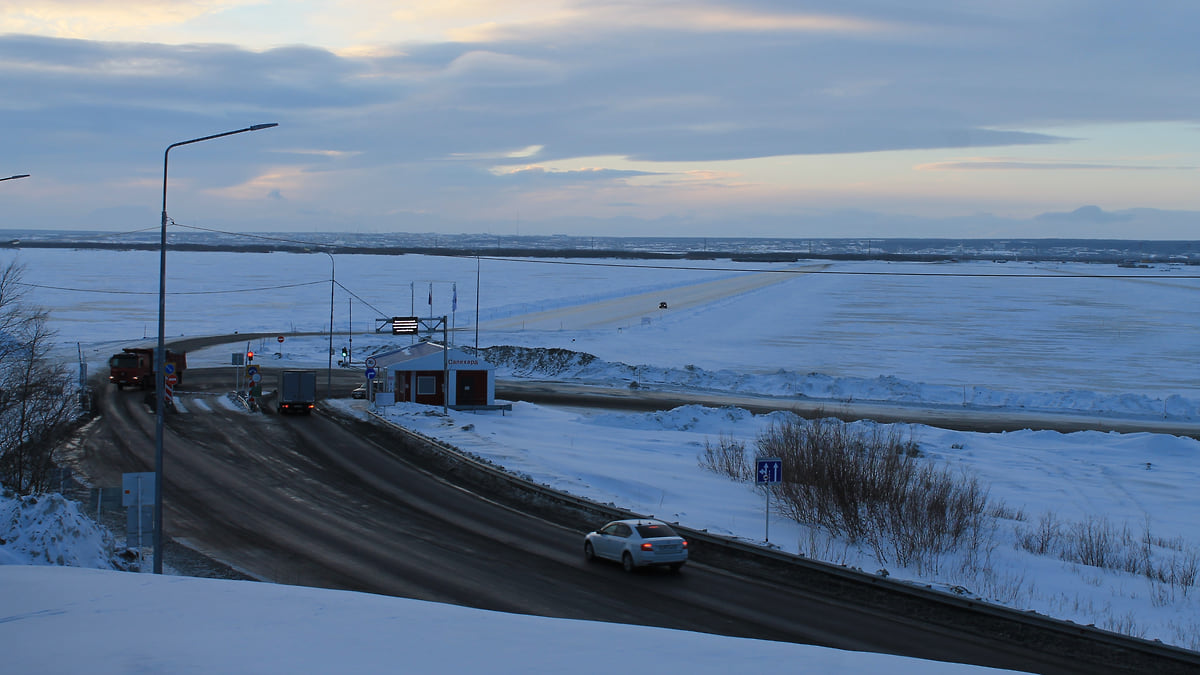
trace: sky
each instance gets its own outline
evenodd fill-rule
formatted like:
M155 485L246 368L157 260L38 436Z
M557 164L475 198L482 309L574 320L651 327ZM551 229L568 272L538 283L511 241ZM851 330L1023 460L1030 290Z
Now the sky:
M167 212L176 224L231 231L319 231L682 236L909 237L1046 237L1194 239L1200 196L1192 187L1200 156L1197 51L1189 28L1200 21L1200 8L1185 0L1158 2L1152 8L1118 1L962 2L780 2L776 0L635 3L592 0L416 2L328 0L0 0L0 178L27 173L31 177L0 183L0 229L129 230L158 227L162 208L162 154L174 143L274 121L276 128L177 148L170 153Z
M714 271L712 260L669 268L572 265L482 260L481 345L573 348L599 356L590 363L497 363L501 377L641 386L861 401L908 401L932 407L962 406L1057 410L1113 417L1200 419L1200 394L1195 385L1196 280L1174 265L1124 271L1111 265L998 263L931 264L837 263L830 269L851 274L773 276L745 263ZM902 424L895 429L918 443L924 460L979 478L1000 510L985 567L966 566L967 552L949 553L930 565L903 567L773 515L769 541L781 549L962 593L998 604L1198 649L1200 598L1194 587L1064 560L1059 549L1036 555L1020 543L1048 521L1066 534L1082 527L1111 528L1123 558L1148 550L1155 569L1185 571L1200 561L1200 529L1194 489L1200 470L1200 441L1169 435L1030 431L984 434ZM61 659L66 673L94 661L95 672L133 672L146 663L166 663L156 670L229 670L227 659L310 658L315 670L347 653L324 638L291 642L288 635L326 636L327 620L357 639L354 655L368 666L389 657L399 629L378 640L376 626L444 612L448 622L472 623L488 638L520 642L552 631L558 649L537 654L567 660L605 638L592 632L634 629L508 617L354 594L146 577L28 568L50 562L102 568L101 535L76 519L81 510L44 498L31 506L0 499L0 593L15 620L0 623L0 643L9 659ZM399 404L377 413L559 490L752 542L766 540L764 498L750 486L705 471L698 462L705 443L737 438L751 451L757 434L778 418L731 408L686 407L653 413L587 412L518 402L505 414L441 413L441 409ZM327 319L327 256L179 252L170 256L169 337L231 332L319 330ZM118 346L140 342L155 307L155 255L144 251L21 250L31 300L47 307L68 365L81 354L95 373ZM449 311L455 280L460 309L475 305L475 261L416 256L338 256L337 325L349 322L347 292L355 293L355 358L397 347L397 337L372 332L375 317L364 306L412 308L408 280L416 280L418 309L431 283L436 313ZM657 645L684 640L682 661L697 672L725 672L742 657L741 642L654 632L629 638ZM318 336L252 343L262 363L324 369L326 340ZM904 672L905 664L858 662L872 657L819 650L779 657L821 664L828 671ZM203 415L231 405L226 397L179 394L178 415ZM239 342L189 354L189 367L228 366ZM161 635L157 618L183 602L190 625ZM47 651L43 646L66 635L89 641L79 648ZM334 405L366 419L365 402L346 399ZM269 632L243 630L242 621L279 627ZM436 644L448 635L433 631L416 644ZM268 280L287 288L263 292ZM473 657L448 647L452 659ZM891 269L906 276L865 274Z

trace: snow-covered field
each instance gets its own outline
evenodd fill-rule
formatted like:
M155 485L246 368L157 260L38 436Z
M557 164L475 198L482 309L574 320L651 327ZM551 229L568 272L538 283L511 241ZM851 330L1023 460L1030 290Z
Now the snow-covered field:
M803 394L833 399L922 401L943 404L1081 410L1103 415L1200 420L1200 281L1187 266L1142 270L1090 265L835 263L817 271L776 272L777 280L736 291L695 291L703 285L790 267L713 261L680 263L675 270L607 260L603 265L420 257L337 256L334 332L354 327L352 351L356 357L407 343L374 331L377 318L410 315L449 315L460 345L494 345L553 347L596 355L589 369L502 368L502 376L697 387L779 395ZM1063 560L1053 552L1035 555L1019 542L1055 523L1063 533L1090 528L1111 532L1160 568L1185 573L1200 562L1200 535L1194 489L1200 466L1200 444L1192 439L1146 434L1021 432L976 435L913 425L905 428L928 460L973 473L1004 506L984 565L966 566L960 556L947 555L931 569L904 569L873 558L870 553L773 518L770 544L897 577L956 587L988 600L1197 649L1200 626L1196 587ZM518 404L509 415L457 413L397 405L383 414L556 488L696 527L760 542L765 532L763 495L699 468L703 445L725 435L752 444L771 419L734 409L687 408L652 414L592 413ZM177 253L168 262L168 336L264 331L325 331L329 324L330 259L326 255ZM156 335L157 255L149 252L21 251L33 300L49 308L68 360L81 352L94 370L120 345ZM291 364L326 365L326 337L260 341L255 351ZM229 346L189 356L190 365L228 365ZM346 335L338 334L333 348L347 346Z
M1195 267L1164 265L1149 269L1124 269L1111 265L1006 263L846 263L756 264L715 261L644 262L612 260L512 260L411 256L347 256L178 252L168 258L167 336L262 332L329 331L331 273L335 276L334 350L349 346L353 354L396 345L398 339L374 333L381 320L396 316L448 316L456 344L552 347L588 353L603 361L637 368L638 379L758 393L1091 411L1104 414L1200 419L1200 286ZM120 346L157 335L158 256L155 252L33 249L5 254L26 263L32 299L53 311L52 324L62 338L64 359L77 360L77 343L94 369ZM304 359L326 346L326 339L286 342L281 354ZM732 293L706 287L742 277L770 277L777 281ZM229 364L229 348L211 351L212 365ZM280 350L272 339L252 345L268 355Z

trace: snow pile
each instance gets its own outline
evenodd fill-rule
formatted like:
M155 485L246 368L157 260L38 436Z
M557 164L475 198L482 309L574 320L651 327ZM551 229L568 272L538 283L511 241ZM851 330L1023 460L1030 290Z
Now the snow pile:
M1083 413L1116 417L1187 421L1200 420L1200 402L1176 395L1162 399L1139 394L1106 394L1088 391L1028 392L1008 392L980 387L962 387L914 382L891 376L871 378L837 377L815 372L803 374L781 369L769 374L753 374L726 370L711 371L690 365L680 369L609 362L590 354L555 348L529 348L506 345L479 349L480 355L496 367L498 376L512 378L570 380L576 382L614 387L645 386L769 396L796 397L834 402L863 401Z
M0 564L53 565L102 569L121 569L116 553L115 540L110 532L82 513L79 504L56 493L21 497L10 491L0 489Z
M754 422L755 415L747 410L732 406L717 408L694 405L686 405L669 410L635 414L617 413L596 414L587 418L591 424L630 430L669 431L687 431L714 435L723 433L734 424ZM782 416L790 413L777 413Z

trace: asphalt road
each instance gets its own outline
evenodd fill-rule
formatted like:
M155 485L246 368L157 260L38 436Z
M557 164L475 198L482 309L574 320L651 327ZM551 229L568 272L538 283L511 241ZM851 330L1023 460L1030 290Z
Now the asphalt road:
M646 293L634 294L578 305L573 305L482 322L479 329L488 332L514 330L590 330L617 327L638 321L641 317L660 311L660 303L665 302L672 311L703 306L718 300L750 292L764 287L789 281L797 277L801 273L827 269L828 263L791 266L788 273L776 272L750 272Z
M679 391L601 387L549 381L507 380L496 383L496 398L563 405L573 405L635 410L662 410L690 404L713 406L735 406L759 413L788 409L806 417L823 416L835 417L848 421L867 419L885 423L919 423L941 428L981 432L1015 431L1025 429L1052 430L1066 433L1087 430L1126 433L1148 432L1200 438L1200 423L1166 420L1129 419L1070 413L1059 413L1021 410L899 404L875 402L844 402L828 400L749 395L723 392Z
M758 413L779 410L791 410L807 417L826 415L849 421L867 419L885 423L919 423L942 428L982 432L1014 431L1023 429L1050 430L1066 433L1089 430L1124 433L1159 433L1200 439L1200 423L1171 420L1131 419L1081 414L1021 410L899 404L864 401L849 402L803 398L791 398L715 392L609 388L550 381L502 380L496 382L496 398L565 405L576 405L638 410L662 410L689 404L740 407ZM238 340L249 340L275 336L276 332L227 336L208 336L171 341L172 349L188 351ZM360 371L337 369L332 374L348 391L362 381ZM742 283L778 283L783 275L764 274ZM323 396L326 378L319 377L318 390ZM705 293L714 289L704 286Z
M1007 645L982 641L970 634L926 627L910 617L889 616L823 596L821 591L753 580L695 563L678 575L652 572L627 575L616 565L583 561L582 530L560 527L515 511L433 475L398 455L388 429L331 415L320 408L313 416L291 417L233 411L219 401L228 373L191 369L178 394L187 412L168 415L164 448L165 533L253 577L280 583L357 590L517 613L656 626L736 636L798 642L1048 673L1081 672L1076 662ZM81 471L100 484L116 485L122 472L152 470L154 417L144 405L142 394L103 386L99 398L102 417L81 439ZM353 377L340 376L335 391L353 386Z

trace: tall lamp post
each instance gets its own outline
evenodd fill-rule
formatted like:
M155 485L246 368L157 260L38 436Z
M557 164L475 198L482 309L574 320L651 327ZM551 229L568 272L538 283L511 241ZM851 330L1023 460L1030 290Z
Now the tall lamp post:
M155 357L156 400L154 506L154 552L153 573L162 575L163 555L163 527L162 523L163 483L163 463L165 404L164 372L165 362L165 291L167 224L167 184L169 153L173 148L246 132L261 130L278 126L278 123L267 123L170 144L165 150L164 157L160 249L160 272L158 306L158 336Z
M333 254L326 251L321 251L330 257L331 265L330 307L329 338L328 351L329 349L329 359L327 373L327 380L326 399L332 398L332 387L331 380L333 353L333 347L332 340L333 336L334 318L335 264Z
M4 181L24 178L29 177L29 174L20 174L2 178L0 178L0 181Z

